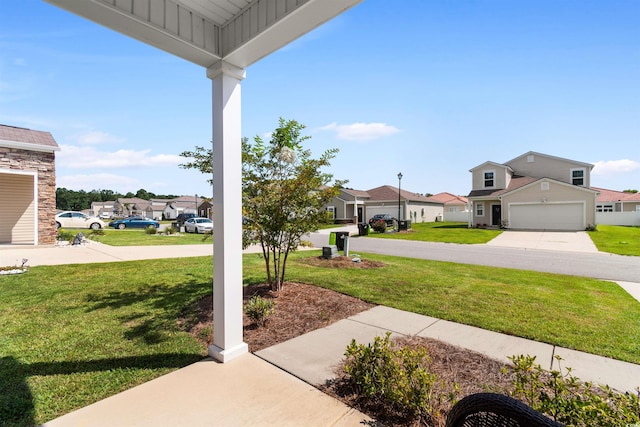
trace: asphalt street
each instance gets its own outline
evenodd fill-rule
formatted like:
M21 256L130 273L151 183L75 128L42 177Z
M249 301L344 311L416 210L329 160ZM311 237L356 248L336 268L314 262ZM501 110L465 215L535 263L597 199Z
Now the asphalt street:
M623 256L605 253L584 253L516 248L496 247L482 244L470 245L413 241L352 236L349 240L349 253L371 253L459 263L500 267L570 275L617 281L640 282L640 257ZM315 246L320 248L327 245L329 235L314 233L309 236Z

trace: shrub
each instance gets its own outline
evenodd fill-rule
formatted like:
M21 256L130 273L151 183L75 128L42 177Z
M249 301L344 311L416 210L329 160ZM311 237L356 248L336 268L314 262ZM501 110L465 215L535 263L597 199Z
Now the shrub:
M376 232L381 233L385 233L387 228L387 223L383 220L376 220L371 226L372 229Z
M158 231L156 227L149 227L145 228L145 234L152 235L158 234L157 233Z
M630 393L622 393L616 392L607 386L597 387L588 382L583 383L576 377L571 374L571 368L566 368L564 373L560 370L547 371L535 363L535 356L525 356L521 355L508 358L514 363L514 397L519 398L533 408L568 426L594 426L611 427L640 425L640 404L638 395ZM561 357L556 356L556 360L560 363Z
M271 316L275 311L275 305L274 301L270 299L266 299L259 296L253 296L245 306L245 312L250 319L259 325L264 326L269 316Z
M75 236L74 232L67 231L61 228L57 230L57 240L60 241L72 242Z
M165 231L164 231L166 235L178 234L178 229L173 225L169 225L171 226L166 227Z
M103 229L101 228L99 229L92 229L88 234L86 237L89 239L97 241L99 240L99 236L103 236L105 234Z
M390 334L388 331L385 337L375 337L374 342L368 345L358 344L353 340L346 350L345 371L360 397L366 399L369 403L387 405L407 417L411 416L426 415L432 418L439 417L435 412L436 402L441 402L444 397L433 391L438 379L436 374L430 372L428 368L429 359L425 347L406 347L398 348L390 341Z
M588 224L586 228L586 231L597 231L597 224Z
M324 215L321 222L324 224L333 224L334 222L334 216L333 212L327 211L325 211Z

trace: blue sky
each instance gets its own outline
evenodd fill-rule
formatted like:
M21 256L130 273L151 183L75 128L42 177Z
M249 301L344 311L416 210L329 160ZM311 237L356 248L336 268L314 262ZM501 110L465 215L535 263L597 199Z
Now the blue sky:
M330 169L336 178L349 180L349 187L364 190L387 184L397 186L397 172L403 172L402 188L419 193L449 192L466 195L470 190L470 169L488 160L503 163L530 150L595 164L591 185L617 190L640 187L640 2L636 0L528 0L508 1L476 0L367 0L316 30L248 68L242 87L244 136L266 135L277 126L278 118L295 119L307 126L308 146L316 154L333 147L340 150ZM125 193L143 188L158 194L212 194L203 174L178 168L180 152L211 141L211 84L203 69L38 0L2 0L0 35L0 123L51 132L62 149L56 154L57 186L76 190L109 189Z

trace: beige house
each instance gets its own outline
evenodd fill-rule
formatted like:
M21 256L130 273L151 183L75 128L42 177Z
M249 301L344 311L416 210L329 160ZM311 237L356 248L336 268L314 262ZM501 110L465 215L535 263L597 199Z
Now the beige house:
M55 180L55 152L59 150L59 146L49 132L39 131L3 125L0 126L0 244L26 244L30 245L55 244L57 235L55 224L56 203Z
M410 220L414 222L433 222L442 220L443 214L443 203L435 199L401 189L400 194L397 187L385 185L368 190L341 189L339 195L335 197L325 206L326 210L332 213L335 223L365 223L376 214L388 214L401 220Z
M325 209L332 214L335 223L361 223L365 222L365 203L370 197L366 191L342 188L339 195L332 198L330 202L325 206Z
M369 199L366 203L366 217L367 221L376 214L388 214L400 220L410 220L415 223L428 222L434 222L442 219L443 213L443 203L423 195L405 190L400 190L400 194L398 194L398 187L384 185L367 191Z
M590 188L590 173L594 165L535 152L529 152L502 164L488 161L470 170L472 174L472 190L467 198L472 204L471 227L499 227L513 229L548 230L582 230L595 223L596 199L598 191Z
M593 187L591 188L599 192L596 202L596 218L597 224L632 226L640 226L640 193L630 193Z
M428 197L432 199L443 203L444 208L443 221L462 222L469 222L470 206L468 198L464 196L455 195L447 192L442 192Z

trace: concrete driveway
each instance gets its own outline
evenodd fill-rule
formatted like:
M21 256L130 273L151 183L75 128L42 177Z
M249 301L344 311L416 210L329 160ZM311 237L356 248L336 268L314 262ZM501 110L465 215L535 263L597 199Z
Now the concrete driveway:
M486 244L490 246L507 247L530 249L535 249L590 253L595 253L599 252L586 231L570 232L548 231L516 231L506 230L497 237Z

